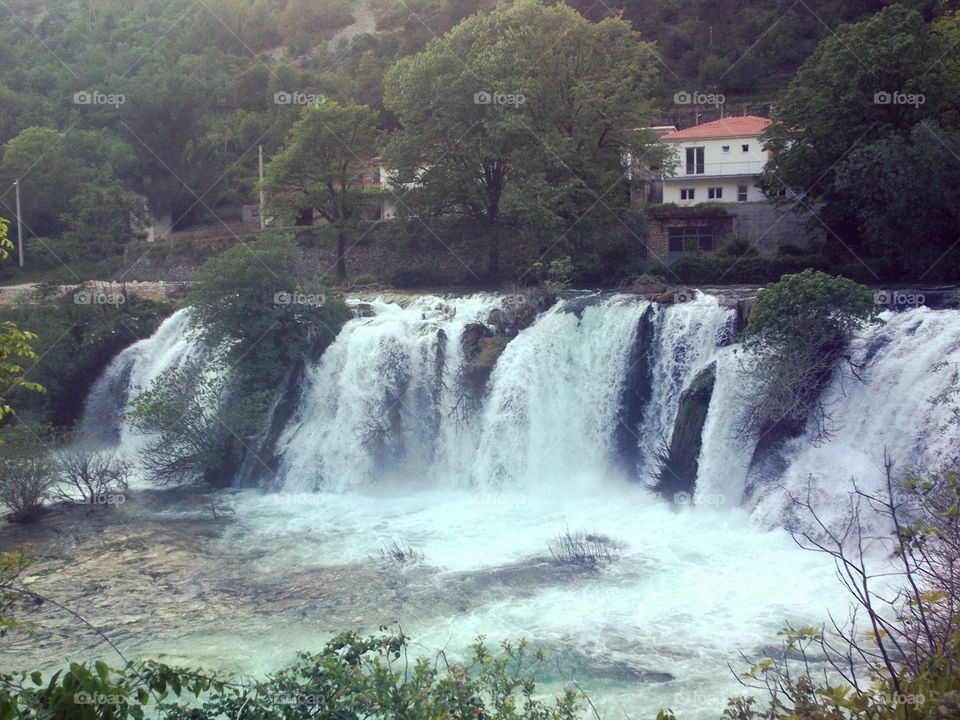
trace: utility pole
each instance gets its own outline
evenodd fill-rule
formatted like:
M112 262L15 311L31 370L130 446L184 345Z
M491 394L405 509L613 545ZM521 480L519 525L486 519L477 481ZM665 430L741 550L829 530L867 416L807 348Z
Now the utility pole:
M259 205L260 227L261 231L265 228L264 203L264 192L262 188L262 183L264 179L263 152L262 144L258 146L259 164L259 179L261 184L261 188L259 194Z
M24 256L23 245L22 226L21 211L20 192L19 179L15 179L14 184L15 188L16 204L17 227L18 233L18 251L19 267L24 268Z

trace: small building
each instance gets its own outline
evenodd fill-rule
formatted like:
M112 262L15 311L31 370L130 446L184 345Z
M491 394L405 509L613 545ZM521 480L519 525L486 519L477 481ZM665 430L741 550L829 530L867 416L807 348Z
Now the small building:
M661 136L661 141L676 148L679 164L663 174L663 202L683 207L712 202L721 203L754 202L767 200L756 182L768 159L768 155L759 138L771 122L766 118L746 115L729 117L684 129L667 132Z
M251 204L244 204L241 209L241 217L243 225L260 225L260 209L259 205Z

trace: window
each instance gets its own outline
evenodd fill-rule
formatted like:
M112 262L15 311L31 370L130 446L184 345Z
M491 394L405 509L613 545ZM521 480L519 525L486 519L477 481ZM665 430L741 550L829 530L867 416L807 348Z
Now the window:
M739 202L746 202L748 199L748 187L744 185L739 185L737 192L738 193L737 198Z
M743 144L742 147L742 151L745 152L749 152L750 148L750 145L748 144Z
M729 145L726 145L722 146L722 151L724 154L729 153L731 148L730 147Z
M723 195L723 187L712 187L708 189L708 199L722 199Z
M715 242L716 232L714 226L704 226L700 227L672 227L668 229L668 248L671 259L686 252L703 251L707 252L715 250Z
M686 174L705 174L705 163L704 156L705 148L700 147L694 148L686 148Z
M681 200L691 200L695 199L695 188L684 188L680 190Z

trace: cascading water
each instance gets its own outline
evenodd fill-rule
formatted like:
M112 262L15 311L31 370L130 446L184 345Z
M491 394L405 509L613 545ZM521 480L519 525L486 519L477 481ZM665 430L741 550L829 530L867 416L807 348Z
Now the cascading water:
M366 484L385 473L377 456L389 444L389 475L431 479L447 485L493 488L522 487L604 479L615 472L613 440L638 322L648 308L654 313L652 345L645 354L651 357L651 398L637 427L627 428L640 448L638 474L642 479L653 475L657 445L671 434L680 394L694 375L715 356L719 333L732 313L707 294L692 302L666 309L628 296L578 298L556 305L510 342L497 361L482 407L472 414L461 407L466 389L461 386L464 358L459 338L466 324L481 322L500 304L494 297L447 301L425 297L405 307L380 303L375 317L353 320L312 371L300 412L282 442L286 462L281 471L290 489L343 488Z
M848 495L854 479L864 490L875 492L883 487L885 454L901 473L958 462L957 430L948 428L951 408L931 402L953 384L960 343L960 312L919 308L905 313L882 313L883 324L872 327L855 340L850 355L862 379L857 379L849 367L839 374L825 394L827 438L816 443L812 429L805 437L793 440L785 450L789 468L776 484L765 483L759 490L753 517L771 527L801 521L794 518L790 497L806 499L808 488L816 509L828 524L837 522L849 508Z
M638 429L640 449L638 474L643 479L652 479L656 472L657 452L660 446L669 442L678 410L681 393L700 370L715 358L721 334L733 311L722 307L714 296L700 293L693 301L671 306L655 306L651 372L652 392Z
M796 522L788 498L811 482L826 505L841 503L854 476L866 486L880 478L884 448L903 466L955 454L955 434L941 434L949 412L928 402L954 382L953 371L931 372L933 364L959 359L960 312L923 309L883 316L886 324L866 330L851 348L863 381L840 374L826 391L833 434L818 445L809 434L786 444L782 477L754 477L750 466L755 444L737 439L738 396L745 380L729 335L734 311L702 293L691 302L663 307L626 294L568 297L514 336L502 321L518 298L488 295L459 298L424 297L354 303L356 312L320 360L307 369L298 408L278 442L280 493L242 490L228 496L236 513L216 550L228 559L245 547L255 559L250 582L269 572L270 581L249 616L231 617L229 632L187 632L142 646L144 652L178 651L188 663L229 661L251 671L268 671L347 624L368 627L400 621L426 648L447 647L453 657L481 632L492 639L526 637L547 649L612 714L648 717L669 706L686 718L715 718L738 687L726 668L739 649L755 657L784 624L815 624L845 608L846 599L822 558L799 550L779 527ZM694 508L679 512L645 488L657 470L657 451L673 432L684 391L709 366L716 375L701 434ZM117 418L130 393L200 349L185 336L189 315L183 311L117 358L88 399L88 413ZM606 533L620 543L618 560L600 573L571 577L549 571L547 544L566 529ZM375 564L381 542L398 537L420 549L430 570L394 571ZM121 427L121 448L135 456L136 439ZM247 584L229 576L228 592Z
M149 387L152 382L166 371L204 353L202 346L189 334L190 322L190 309L182 309L167 318L152 336L133 344L118 355L92 387L85 403L81 424L81 431L105 442L117 443L133 456L138 442L124 418L130 400L140 391Z
M451 440L449 426L458 422L458 375L462 364L461 335L468 324L483 322L500 303L495 297L479 296L458 300L424 297L403 305L376 300L368 305L374 316L358 318L348 323L320 361L309 370L301 406L279 444L284 457L279 474L288 490L343 489L359 487L381 480L429 477L436 458L455 451L442 443Z
M791 441L785 450L787 471L782 478L747 478L753 445L736 437L738 390L744 384L735 348L722 341L733 312L710 295L698 294L692 302L663 307L631 296L590 296L561 301L507 343L482 390L464 387L470 358L465 356L462 338L467 327L488 324L516 298L485 295L453 299L425 296L402 302L378 300L363 304L362 316L349 321L332 346L308 372L299 408L279 441L281 482L288 491L343 490L389 481L426 481L446 487L525 488L623 476L616 462L615 438L628 379L640 363L648 385L644 407L626 436L636 443L636 466L629 475L649 485L657 469L657 451L670 439L681 393L704 367L713 364L717 376L702 436L696 492L716 504L740 505L747 483L757 484L754 516L769 527L785 522L789 494L810 481L833 493L853 476L866 483L882 468L884 448L901 467L953 454L951 434L941 432L949 411L928 401L950 385L951 371L931 372L932 367L956 354L960 333L960 312L924 309L883 315L884 324L870 328L853 343L853 361L864 367L859 379L840 372L824 395L830 412L830 437L818 444L811 434ZM94 386L86 402L83 428L108 440L128 442L130 433L120 420L133 388L145 388L162 372L203 351L188 334L190 311L183 309L167 319L154 335L121 352ZM651 330L638 339L637 328L645 314Z

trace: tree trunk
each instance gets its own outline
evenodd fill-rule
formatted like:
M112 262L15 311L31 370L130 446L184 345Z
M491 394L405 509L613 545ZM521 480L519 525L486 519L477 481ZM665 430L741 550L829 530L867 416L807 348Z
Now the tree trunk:
M345 230L339 230L337 237L337 254L336 271L338 281L342 283L346 281L347 274L346 269L346 249L347 239Z
M488 238L488 253L487 266L485 275L488 282L495 283L500 280L501 228L500 224L494 219L487 234Z
M311 226L313 223L313 208L302 208L299 213L295 223L298 226Z

